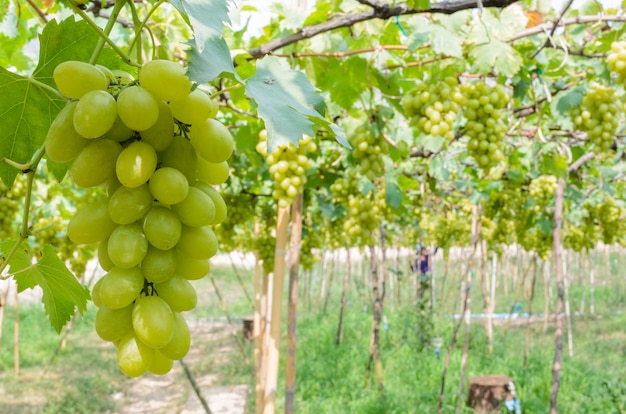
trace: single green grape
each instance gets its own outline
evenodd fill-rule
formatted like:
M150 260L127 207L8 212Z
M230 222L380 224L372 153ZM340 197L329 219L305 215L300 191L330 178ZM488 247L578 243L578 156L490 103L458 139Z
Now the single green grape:
M181 235L177 247L181 252L195 259L209 259L217 253L218 247L217 237L211 228L207 226L199 227L190 227L183 224Z
M139 86L129 86L123 89L118 96L117 101L117 110L121 119L128 128L138 131L143 131L148 129L156 123L159 117L159 106L157 101L153 95L145 89Z
M150 282L157 283L161 283L165 282L175 274L177 266L177 256L176 249L162 250L150 245L148 251L143 260L141 266L144 278Z
M107 250L109 257L116 267L123 269L131 268L140 264L146 255L148 248L148 242L139 223L133 223L118 226L111 234L108 240L107 246Z
M139 72L139 81L142 87L151 92L156 98L170 102L176 101L184 98L190 93L191 87L191 82L186 76L184 67L172 61L162 60L157 59L149 62L142 66Z
M140 341L133 332L130 332L119 341L117 356L118 366L123 373L130 377L137 377L142 375L147 372L151 365L154 358L154 349L147 346Z
M146 215L144 219L143 226L144 233L148 241L155 247L162 250L167 250L172 248L178 243L181 236L182 229L180 220L173 211L163 206L155 205Z
M115 166L116 175L118 179L124 186L132 188L141 186L146 183L155 171L157 164L157 156L153 147L147 143L139 141L130 144L119 154Z
M103 184L114 174L116 161L122 150L121 145L117 142L106 139L101 139L89 143L77 156L74 160L70 169L70 173L75 184L81 187L94 187Z
M217 115L218 105L206 93L199 89L196 89L182 99L171 102L170 105L173 116L181 122L190 125L194 125L202 122L209 118L213 118Z
M137 267L126 269L122 269L115 267L102 277L102 282L100 288L100 299L103 305L111 309L119 309L130 305L139 295L144 286L144 279L141 270Z
M223 124L216 120L208 118L201 122L192 125L189 132L189 137L192 144L198 153L199 156L205 160L215 164L219 164L229 159L233 152L234 148L234 142L232 136Z
M198 227L212 224L215 217L216 208L211 197L201 190L193 186L189 188L187 196L184 200L172 206L172 209L177 215L183 224L194 227Z
M132 324L136 335L143 343L152 348L157 349L161 348L169 343L172 339L176 320L174 315L169 305L163 299L158 296L143 296L136 300L132 313Z
M229 176L229 166L227 161L219 163L212 163L205 160L199 156L196 175L198 180L210 185L218 185L226 182Z
M79 100L73 115L73 122L75 130L83 137L91 139L101 137L112 128L117 118L117 104L112 95L105 91L96 90L88 92Z
M79 99L89 91L98 90L106 90L108 85L108 81L104 73L95 66L84 62L76 61L65 61L56 66L53 72L53 78L60 93L68 98Z
M151 365L150 364L149 372L156 375L164 375L171 371L173 367L173 360L165 355L158 349L154 350L154 354Z
M71 161L75 159L81 151L90 141L86 139L76 132L73 122L73 115L78 101L74 101L67 104L55 118L50 127L47 133L45 141L45 147L48 158L55 162L62 163Z
M173 360L178 360L183 358L189 351L191 340L190 332L187 324L184 318L180 312L174 312L175 321L172 338L169 343L159 349L164 355Z
M159 153L160 160L163 167L171 167L176 169L183 173L187 179L189 183L196 181L196 175L198 159L197 153L190 142L182 136L175 136L170 145L163 151Z
M117 188L110 198L108 208L109 215L114 222L120 224L129 224L140 219L152 208L153 202L153 197L149 189L148 184L144 184L134 188L122 186Z
M108 212L108 199L101 199L85 206L80 209L76 213L70 220L68 224L67 235L74 243L81 244L88 244L97 242L107 239L117 226L110 218Z
M188 280L197 280L206 276L210 270L210 261L206 259L195 259L181 252L176 248L177 253L176 270L175 274Z
M154 172L149 181L149 189L153 196L159 201L166 204L176 204L181 202L187 197L189 189L189 184L187 179L183 173L176 169L171 167L162 167Z
M167 302L172 310L178 312L189 311L195 308L197 303L197 292L190 282L182 277L175 276L162 283L157 283L154 287L160 297Z
M226 219L227 215L227 207L225 202L223 198L218 191L209 185L200 181L196 181L193 186L201 190L211 198L214 204L215 208L215 215L210 225L216 225L222 223Z
M127 306L119 309L110 309L105 306L101 306L97 311L94 324L96 332L100 338L106 341L115 342L117 341L127 334L132 331L132 315L133 305L131 304Z

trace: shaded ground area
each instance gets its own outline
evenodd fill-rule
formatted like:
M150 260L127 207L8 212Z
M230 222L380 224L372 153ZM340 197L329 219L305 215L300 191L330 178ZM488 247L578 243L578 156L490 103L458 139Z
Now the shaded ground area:
M46 370L41 366L22 367L18 376L11 372L0 372L0 414L61 413L104 413L111 414L164 413L199 414L205 412L180 363L176 363L171 372L163 376L148 374L138 378L130 379L117 372L114 346L97 338L94 333L86 334L81 330L80 334L70 334L68 346ZM234 328L226 324L201 322L189 322L192 338L192 347L185 359L212 412L216 414L244 414L248 396L248 385L231 384L233 380L237 382L238 374L228 378L228 365L234 359L242 358L233 334Z

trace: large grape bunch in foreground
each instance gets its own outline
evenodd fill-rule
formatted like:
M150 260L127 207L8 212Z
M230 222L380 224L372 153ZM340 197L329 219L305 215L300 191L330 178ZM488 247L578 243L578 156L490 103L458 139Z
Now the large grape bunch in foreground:
M118 365L123 374L133 377L146 373L165 374L172 368L173 362L185 356L190 346L190 332L182 313L196 307L197 295L190 281L204 277L209 271L209 260L217 251L218 241L211 227L223 221L226 216L226 206L221 196L212 186L224 182L228 176L227 160L233 152L233 138L223 124L214 119L218 106L200 89L193 90L182 66L170 61L154 60L141 67L138 81L127 73L75 61L64 62L56 67L53 76L60 93L69 98L68 103L51 124L45 144L48 157L55 162L71 162L70 174L75 184L82 187L106 186L108 196L80 209L68 224L68 237L77 244L99 243L98 258L101 266L107 273L93 286L92 299L98 308L95 325L98 336L116 345Z

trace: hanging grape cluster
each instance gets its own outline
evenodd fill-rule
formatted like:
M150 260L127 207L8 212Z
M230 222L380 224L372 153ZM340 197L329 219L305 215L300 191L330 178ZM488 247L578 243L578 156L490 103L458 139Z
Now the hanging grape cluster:
M616 41L611 44L611 51L608 55L606 60L609 71L616 74L619 82L626 85L626 41Z
M509 94L504 86L497 84L492 86L482 81L470 82L462 84L460 88L464 98L463 104L464 108L464 115L467 120L465 127L465 133L469 138L467 146L468 152L475 160L480 168L486 171L503 160L502 144L507 130L504 115L501 110L506 107L509 101Z
M379 225L382 220L386 204L383 191L377 191L372 191L367 194L363 194L359 192L350 194L347 201L347 216L343 225L343 229L351 240L362 246L376 244L376 236Z
M19 178L15 180L11 190L0 181L0 240L10 238L12 234L16 231L15 222L19 208L19 204L18 200L22 197L25 192L25 186L22 179Z
M298 143L297 147L291 142L287 145L280 145L268 154L267 149L267 134L264 129L260 135L260 140L256 147L257 152L264 156L268 164L270 174L275 184L272 193L272 197L278 201L280 206L284 208L293 202L298 194L302 193L304 186L307 181L306 172L313 167L313 163L309 155L317 151L317 146L310 136L304 136Z
M368 126L360 125L348 139L352 149L352 156L356 163L358 172L371 180L379 176L383 175L384 169L384 155L388 153L389 146L387 142L381 137L376 136Z
M557 178L553 175L541 175L531 181L529 185L529 195L535 200L534 209L537 211L542 211L549 205L555 194L557 187Z
M626 209L617 203L613 197L607 195L602 202L595 206L593 213L601 229L601 240L606 244L612 244L624 239L626 232L626 226L624 223L623 217L626 213Z
M614 136L617 130L619 123L619 114L624 110L624 106L619 99L616 99L617 93L613 87L609 87L594 83L587 89L580 105L572 108L571 113L572 120L575 126L581 130L587 132L588 138L599 152L606 151L610 149L614 141Z
M75 61L63 62L55 68L53 76L60 93L71 99L53 122L46 137L45 146L48 157L55 162L72 162L70 173L75 185L82 187L106 186L108 196L80 208L68 224L67 235L76 244L98 243L98 257L101 267L107 272L93 287L92 298L98 309L94 323L99 337L116 344L119 369L132 378L146 373L164 374L172 368L173 362L185 356L190 346L190 332L182 313L196 307L196 291L190 281L204 277L209 271L209 260L217 251L217 239L211 227L223 221L226 216L226 205L218 192L211 186L225 182L229 173L227 161L234 149L233 138L224 125L214 119L218 107L205 93L192 87L183 67L171 61L154 60L141 67L138 81L126 73Z
M446 137L450 141L454 138L453 126L457 116L459 106L463 101L463 97L458 88L458 82L456 78L452 77L448 77L441 80L421 83L404 95L401 102L406 115L421 134Z

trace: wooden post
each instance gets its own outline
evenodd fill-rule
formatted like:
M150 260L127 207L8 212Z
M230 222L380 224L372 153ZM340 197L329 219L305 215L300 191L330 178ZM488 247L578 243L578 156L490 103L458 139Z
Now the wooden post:
M350 254L350 250L347 246L346 251L346 258L344 274L342 288L342 294L337 335L337 345L341 345L343 338L343 321L344 317L347 298L347 293L349 285L351 267Z
M254 350L255 372L255 398L256 414L261 414L263 408L264 380L262 376L263 356L263 348L265 328L264 304L266 311L267 288L263 291L265 278L260 263L258 250L253 253L255 258L254 277L254 307L253 330ZM259 235L259 222L255 219L254 228L254 234L256 240Z
M4 281L0 281L0 285L2 285L2 289L0 289L0 345L1 343L3 328L3 324L5 313L5 309L7 304L7 300L10 288L10 283L9 279Z
M17 286L17 284L15 289L14 304L14 372L16 376L19 375L20 370L19 353L19 296Z
M297 311L298 289L298 271L300 254L302 227L303 196L301 192L295 199L292 208L292 219L290 249L289 262L289 293L288 298L287 331L286 366L285 375L285 414L293 414L294 412L296 381L296 362L297 328Z
M334 277L336 263L337 261L337 256L338 250L334 249L331 253L331 261L329 273L329 279L323 306L323 311L322 309L323 314L326 314L328 304L330 299Z
M282 310L286 248L287 243L289 216L289 208L279 207L277 217L275 258L273 276L273 283L271 312L270 335L268 345L268 367L264 403L263 414L274 414L278 378L280 341Z
M369 354L365 384L368 385L372 370L372 364L374 367L375 381L380 391L384 389L383 376L383 369L380 348L380 324L382 317L382 296L380 292L378 273L378 268L376 250L375 244L372 243L369 247L370 251L370 259L371 285L373 301L373 308L372 329L371 333Z
M550 414L558 414L557 401L558 393L560 385L560 380L562 364L563 338L563 322L561 314L563 306L565 292L562 256L561 232L564 192L566 184L564 178L558 178L557 187L555 197L554 225L553 236L553 248L555 263L555 274L557 289L556 321L555 338L555 354L552 369L552 388L550 400Z

